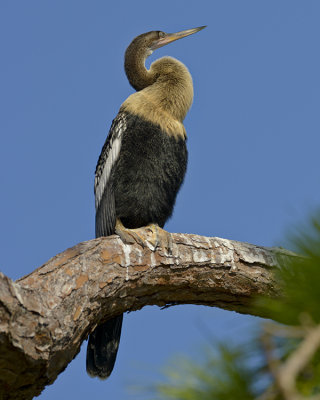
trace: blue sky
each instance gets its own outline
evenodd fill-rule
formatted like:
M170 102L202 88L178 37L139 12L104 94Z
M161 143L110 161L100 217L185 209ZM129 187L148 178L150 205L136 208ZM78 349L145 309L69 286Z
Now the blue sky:
M176 31L207 24L207 29L156 51L150 60L166 55L175 56L187 65L193 77L195 93L194 103L185 121L188 136L189 162L187 177L178 199L173 217L166 226L169 231L197 233L209 236L216 236L268 246L285 244L284 237L292 232L294 226L308 216L320 203L320 175L318 165L320 142L320 79L319 26L320 4L319 0L264 0L192 1L184 0L153 2L143 0L122 2L63 0L2 0L0 4L0 180L1 184L0 231L0 270L15 279L31 271L59 252L77 243L94 237L94 212L93 181L95 165L110 125L122 102L132 91L123 72L123 53L134 36L150 30ZM176 353L184 353L197 357L209 331L216 340L238 340L247 336L255 319L212 308L181 306L162 311L152 306L126 316L116 369L108 382L90 379L85 372L85 343L81 352L54 384L46 389L39 398L46 400L59 398L96 399L104 398L126 400L143 398L127 389L132 385L140 385L158 377L162 365Z

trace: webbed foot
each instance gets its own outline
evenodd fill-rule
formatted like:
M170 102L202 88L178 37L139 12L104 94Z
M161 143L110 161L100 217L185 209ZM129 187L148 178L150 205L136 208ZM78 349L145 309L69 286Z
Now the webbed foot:
M115 233L119 235L124 243L132 244L137 243L143 247L147 247L153 251L154 251L158 248L165 248L170 255L172 252L172 238L170 233L164 230L157 225L153 223L143 227L135 229L131 229L125 228L118 218L116 225Z

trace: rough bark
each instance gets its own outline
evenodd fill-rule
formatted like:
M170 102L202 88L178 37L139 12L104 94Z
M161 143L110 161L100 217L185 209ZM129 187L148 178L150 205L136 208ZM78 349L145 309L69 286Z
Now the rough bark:
M153 249L152 245L142 248L139 243L125 244L116 236L96 239L81 243L61 253L33 272L15 282L0 273L0 399L30 399L40 394L45 386L52 383L79 351L81 343L100 322L123 312L137 310L147 305L198 304L218 307L243 313L257 314L250 302L254 295L279 296L280 290L272 275L279 256L287 257L291 254L284 250L267 248L223 239L184 234L172 234L170 247Z

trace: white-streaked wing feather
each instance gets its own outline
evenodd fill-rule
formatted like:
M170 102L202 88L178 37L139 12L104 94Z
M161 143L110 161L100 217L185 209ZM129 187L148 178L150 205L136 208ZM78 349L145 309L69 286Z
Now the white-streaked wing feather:
M122 139L123 134L127 126L126 121L126 117L124 113L119 113L113 122L107 139L103 147L97 166L96 171L94 188L95 194L95 205L97 210L101 202L105 190L108 190L108 184L112 168L118 158L120 152Z

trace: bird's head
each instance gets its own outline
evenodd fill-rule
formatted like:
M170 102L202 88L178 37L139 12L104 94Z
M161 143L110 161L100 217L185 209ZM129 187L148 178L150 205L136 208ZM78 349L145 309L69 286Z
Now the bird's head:
M174 33L166 33L162 31L151 31L140 35L135 38L131 43L127 49L127 53L129 50L130 54L133 48L137 52L144 53L146 59L153 51L170 43L177 40L193 34L205 28L207 26L202 26L200 27L194 28L181 31Z
M140 90L154 83L157 77L158 76L145 68L145 61L147 57L151 55L153 51L177 40L193 34L205 28L205 26L201 26L201 27L189 29L174 33L166 33L162 31L151 31L140 35L135 38L128 47L125 54L125 70L129 81L136 90Z

